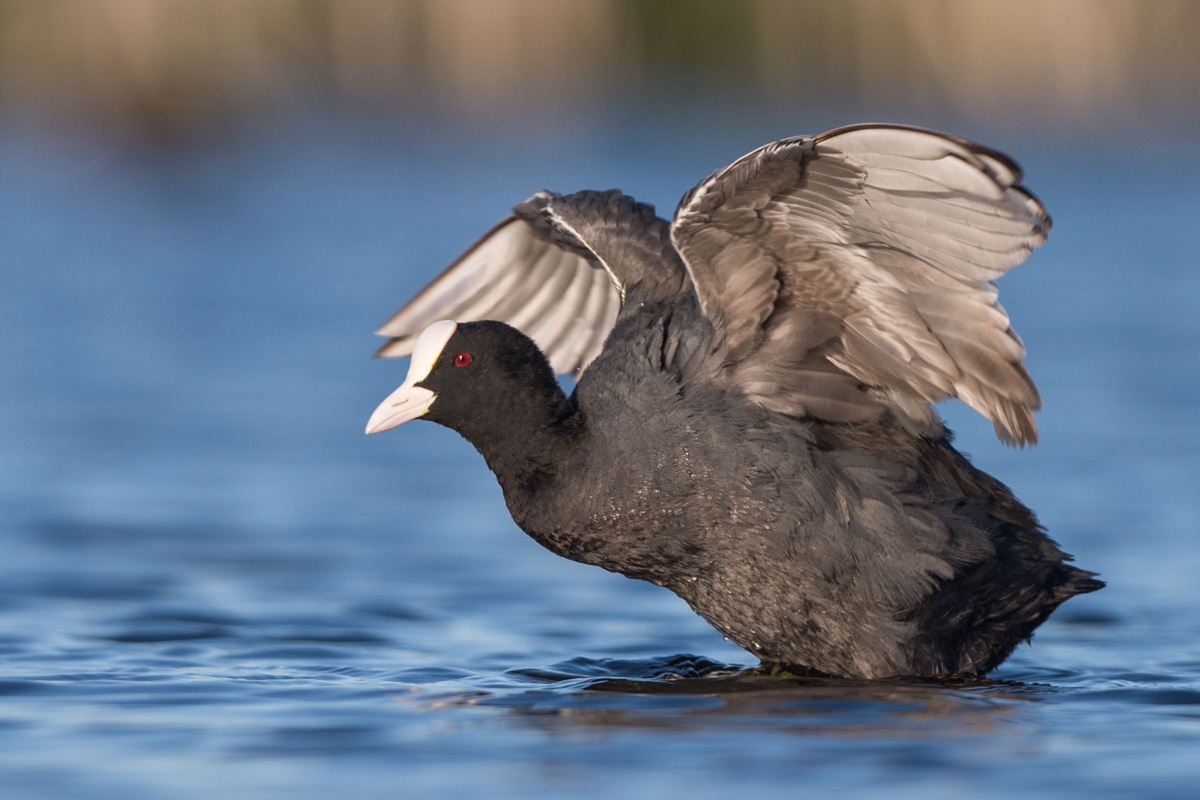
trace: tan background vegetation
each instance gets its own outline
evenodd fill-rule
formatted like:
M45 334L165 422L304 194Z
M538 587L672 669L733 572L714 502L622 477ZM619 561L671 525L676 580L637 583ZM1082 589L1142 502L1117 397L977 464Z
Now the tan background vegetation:
M531 105L592 103L672 91L722 91L787 101L883 101L944 107L979 118L1014 115L1057 122L1188 118L1200 105L1200 4L1191 0L841 0L660 1L610 0L142 0L0 0L0 105L74 120L184 132L267 106L317 94L364 109L395 112L418 107L446 113L498 113Z

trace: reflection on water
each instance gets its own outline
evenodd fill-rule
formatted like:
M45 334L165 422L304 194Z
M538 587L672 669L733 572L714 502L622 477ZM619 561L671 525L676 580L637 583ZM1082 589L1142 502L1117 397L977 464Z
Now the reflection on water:
M873 681L769 675L690 656L675 656L638 662L576 659L547 670L521 670L515 674L548 684L543 688L493 695L482 693L458 697L452 695L426 700L439 707L455 702L506 708L549 728L606 726L690 730L763 727L780 734L954 736L966 729L981 731L997 723L990 718L1011 711L1013 701L1036 700L1039 692L1053 688L985 678L943 679L897 679ZM593 677L572 676L572 671ZM936 719L936 728L926 723Z
M866 112L797 121L782 112L717 122L658 115L651 109L592 120L548 141L532 121L525 137L404 125L363 131L318 117L171 158L7 134L0 138L0 218L5 286L0 298L0 773L15 796L162 797L656 797L798 793L889 796L1190 796L1200 778L1200 625L1193 582L1200 569L1197 486L1200 285L1192 258L1200 248L1200 163L1187 150L1147 153L1077 142L1007 141L1057 220L1051 242L1001 284L1044 396L1043 443L1031 452L1001 449L987 424L958 408L946 410L965 450L1012 485L1081 564L1102 573L1110 588L1067 604L989 680L864 682L755 674L752 661L665 591L550 556L512 526L495 483L469 445L434 425L415 424L400 437L363 437L365 416L402 376L404 364L371 361L373 326L529 191L619 185L665 209L706 171L767 140L875 115Z

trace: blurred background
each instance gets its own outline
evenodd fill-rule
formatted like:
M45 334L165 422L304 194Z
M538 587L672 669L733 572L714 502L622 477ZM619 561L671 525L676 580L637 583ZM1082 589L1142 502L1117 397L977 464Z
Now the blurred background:
M1200 569L1200 323L1200 4L1186 0L842 0L570 0L0 0L0 769L13 796L183 797L376 795L525 797L617 789L626 797L713 796L811 786L926 797L1125 789L1139 796L1189 796L1200 777L1191 757L1200 736L1200 610L1194 588ZM453 433L421 422L369 439L361 433L370 410L403 379L405 363L372 361L375 327L518 201L535 191L621 187L666 215L700 177L766 142L866 120L922 125L973 138L1015 156L1057 223L1048 244L1000 282L1001 299L1029 348L1028 364L1045 400L1038 448L1004 449L986 422L956 402L944 408L960 447L1016 490L1079 563L1110 581L1106 591L1071 601L997 673L1047 702L963 693L732 705L705 698L575 695L590 680L688 672L672 659L687 652L733 666L753 663L666 591L552 557L519 533L481 459Z
M697 99L727 92L761 105L868 104L919 111L953 112L989 125L1056 128L1095 126L1126 134L1195 122L1200 98L1200 7L1188 0L1075 0L960 3L953 0L734 0L576 0L563 4L524 0L265 0L249 3L232 0L5 0L0 3L0 96L8 113L37 113L51 124L132 133L168 141L233 127L247 117L276 113L292 104L320 102L363 114L510 117L535 110L563 115L680 95Z

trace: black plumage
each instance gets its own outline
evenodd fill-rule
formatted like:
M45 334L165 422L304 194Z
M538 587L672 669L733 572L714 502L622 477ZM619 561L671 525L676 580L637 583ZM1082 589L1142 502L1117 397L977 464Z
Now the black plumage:
M1006 442L1033 443L1038 393L1020 361L1025 351L996 300L993 280L1043 242L1051 222L1008 158L964 140L897 126L859 126L767 145L712 175L685 196L670 225L621 192L540 193L527 200L386 324L383 356L415 353L407 381L372 416L369 433L421 416L455 429L477 448L498 478L513 519L533 538L559 555L668 587L737 644L766 661L857 677L990 671L1066 599L1104 585L1073 565L1003 484L972 466L954 447L929 403L957 395L990 418ZM565 397L554 372L579 374L574 394Z

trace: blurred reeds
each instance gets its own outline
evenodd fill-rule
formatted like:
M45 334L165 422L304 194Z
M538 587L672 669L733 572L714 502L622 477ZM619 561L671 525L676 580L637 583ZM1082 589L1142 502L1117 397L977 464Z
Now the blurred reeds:
M944 107L982 119L1017 114L1054 122L1191 118L1200 107L1200 3L1193 0L699 0L43 0L0 0L0 112L31 110L92 124L181 134L315 95L374 111L399 112L416 107L454 113L499 113L529 105L590 103L651 96L662 91L722 91L789 101L878 101Z

